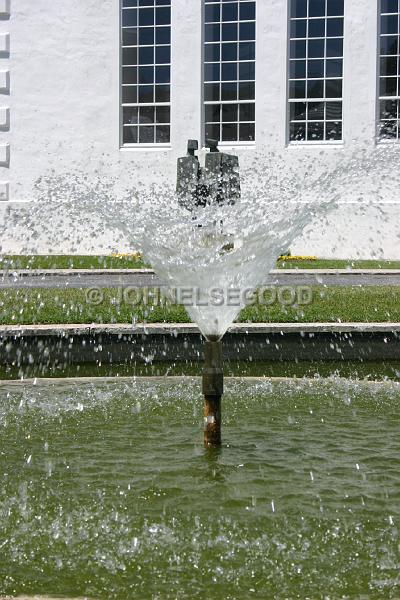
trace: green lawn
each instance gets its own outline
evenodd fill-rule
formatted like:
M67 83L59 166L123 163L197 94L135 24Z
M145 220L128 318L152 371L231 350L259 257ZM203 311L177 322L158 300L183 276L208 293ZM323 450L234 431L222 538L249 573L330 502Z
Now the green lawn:
M184 307L175 305L163 306L131 306L124 303L118 304L118 290L112 289L102 290L104 300L98 305L87 304L85 290L70 289L64 290L38 289L28 290L0 290L0 324L54 324L58 323L73 324L87 323L178 322L186 323L190 321ZM276 303L271 306L258 305L250 306L240 313L239 322L373 322L400 322L400 287L336 287L326 288L317 286L312 288L313 297L309 305L286 307Z
M134 256L78 256L56 255L46 256L42 255L28 256L9 256L0 256L0 269L16 270L21 269L132 269L148 267L141 259ZM394 261L361 260L353 261L349 260L327 259L318 259L314 260L291 260L279 261L276 268L289 269L347 269L351 268L358 269L400 269L400 260Z

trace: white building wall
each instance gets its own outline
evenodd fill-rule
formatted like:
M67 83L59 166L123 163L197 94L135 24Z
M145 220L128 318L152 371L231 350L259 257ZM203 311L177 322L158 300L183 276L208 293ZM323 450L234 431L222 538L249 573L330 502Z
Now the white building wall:
M40 253L129 251L127 243L106 233L99 235L95 223L82 223L67 232L57 249L42 235L28 243L23 242L24 232L15 225L19 213L35 196L35 181L52 172L88 173L92 177L111 174L122 188L161 169L165 177L174 179L176 158L184 152L187 138L201 138L202 92L202 6L200 0L172 0L171 146L167 149L150 149L120 148L119 97L119 0L13 0L0 0L0 219L10 224L0 243L1 252L35 251ZM255 149L267 146L274 150L318 155L322 146L286 146L287 91L287 34L288 0L257 0L256 147L236 149L243 164L252 159ZM377 2L369 0L345 0L344 134L346 146L361 140L373 144L376 122ZM322 256L364 257L377 256L400 259L400 205L397 199L387 198L384 205L367 209L347 200L330 218L328 224L314 223L291 251ZM339 144L330 148L333 153L341 152L343 146Z

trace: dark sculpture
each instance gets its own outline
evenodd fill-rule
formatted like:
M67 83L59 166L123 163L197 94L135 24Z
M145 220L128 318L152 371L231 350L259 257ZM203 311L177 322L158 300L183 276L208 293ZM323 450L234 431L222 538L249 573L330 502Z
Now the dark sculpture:
M204 207L215 203L219 205L234 205L240 198L240 185L239 160L237 156L218 151L218 141L209 139L205 142L210 151L205 158L205 169L201 168L199 161L195 154L198 149L198 140L188 140L187 156L178 159L177 170L177 192L180 204L191 211L197 207Z

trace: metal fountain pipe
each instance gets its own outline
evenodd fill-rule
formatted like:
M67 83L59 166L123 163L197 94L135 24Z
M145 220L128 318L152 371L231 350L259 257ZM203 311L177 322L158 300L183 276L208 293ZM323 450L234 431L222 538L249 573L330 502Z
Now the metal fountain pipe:
M204 366L202 380L202 391L205 399L204 412L204 443L206 447L217 447L221 445L221 399L224 389L223 363L222 354L222 344L221 340L205 340L204 345Z

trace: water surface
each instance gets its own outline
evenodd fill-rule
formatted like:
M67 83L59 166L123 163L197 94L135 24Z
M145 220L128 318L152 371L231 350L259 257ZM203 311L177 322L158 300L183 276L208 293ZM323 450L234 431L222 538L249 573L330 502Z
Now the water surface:
M371 383L330 380L270 383L229 382L224 402L224 447L218 451L204 451L201 438L202 404L197 381L172 382L62 383L22 387L10 384L0 386L0 594L15 596L43 595L124 600L128 598L154 599L213 598L219 599L276 598L398 598L400 594L399 551L400 493L399 383L391 382Z

